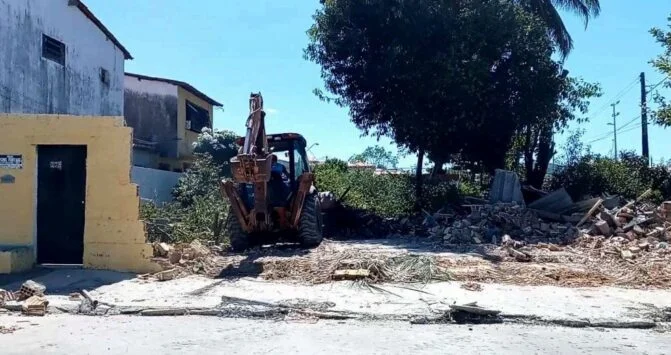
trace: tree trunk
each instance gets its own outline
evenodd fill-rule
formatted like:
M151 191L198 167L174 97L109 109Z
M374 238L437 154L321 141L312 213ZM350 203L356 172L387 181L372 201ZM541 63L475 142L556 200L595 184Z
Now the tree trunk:
M435 176L440 174L444 174L444 172L443 167L445 163L445 159L441 159L439 158L434 161L434 166L431 172L431 177L435 177Z
M418 152L417 159L416 175L415 190L415 211L421 211L421 205L423 186L422 187L423 179L423 161L425 152L423 148L420 148Z
M535 164L532 175L528 179L528 183L532 186L539 189L542 187L548 167L554 153L554 147L552 127L543 127L539 135L538 150Z

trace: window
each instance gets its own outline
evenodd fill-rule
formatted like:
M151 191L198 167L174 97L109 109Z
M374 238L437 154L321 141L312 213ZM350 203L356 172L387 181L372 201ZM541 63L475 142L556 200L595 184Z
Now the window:
M294 149L294 158L295 178L298 179L305 171L305 160L304 162L303 157L301 154L301 150L297 149Z
M101 67L100 70L100 77L101 81L105 86L109 86L110 82L109 71Z
M53 38L43 34L42 51L42 57L60 64L65 66L65 44Z
M200 133L204 127L210 127L210 117L208 111L198 106L187 100L186 103L186 129L196 132Z

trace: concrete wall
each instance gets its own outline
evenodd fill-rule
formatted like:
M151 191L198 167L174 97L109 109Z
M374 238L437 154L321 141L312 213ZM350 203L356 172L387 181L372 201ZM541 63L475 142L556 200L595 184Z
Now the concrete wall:
M37 145L57 144L62 145L87 145L85 219L83 260L85 267L93 268L143 272L158 270L158 266L150 261L153 254L151 245L145 243L144 223L139 220L139 200L137 186L130 182L132 128L124 126L122 117L67 116L49 115L0 115L0 154L21 154L23 158L23 169L0 169L0 176L11 174L16 178L13 184L0 184L0 235L0 251L14 250L27 247L31 249L31 259L13 263L17 265L30 265L34 263L36 236ZM18 271L14 269L3 269L2 257L0 253L0 273Z
M131 172L131 181L139 186L140 194L141 198L150 200L161 203L164 202L169 202L173 200L172 191L179 179L183 174L155 169L146 168L134 166Z
M193 144L197 139L200 132L196 132L186 129L186 99L193 103L208 111L210 120L209 128L212 128L213 110L213 106L205 101L194 95L190 92L180 87L178 89L178 121L177 119L178 135L180 137L179 152L179 156L187 158L185 161L189 161L193 154Z
M11 113L52 113L82 115L123 115L123 99L124 56L122 52L112 41L75 6L67 6L68 0L0 0L0 76L0 112ZM66 48L65 66L42 57L42 37L43 33L64 43ZM106 69L110 76L110 83L106 84L101 81L100 68Z
M158 81L141 79L130 76L125 76L124 81L125 88L124 115L128 126L134 128L134 137L148 141L157 142L157 151L162 157L171 158L177 158L179 141L178 130L178 87L172 84Z
M148 168L157 168L159 160L157 153L148 150L137 148L133 148L132 153L132 162L133 166L136 166Z

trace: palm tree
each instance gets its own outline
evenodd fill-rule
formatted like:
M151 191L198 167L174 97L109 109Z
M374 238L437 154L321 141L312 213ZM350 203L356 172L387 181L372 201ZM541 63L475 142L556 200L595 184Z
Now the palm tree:
M596 17L600 14L601 9L599 0L515 0L544 21L547 25L550 37L555 41L562 57L566 57L573 48L573 41L559 14L559 10L561 9L573 12L583 19L586 28L590 19Z

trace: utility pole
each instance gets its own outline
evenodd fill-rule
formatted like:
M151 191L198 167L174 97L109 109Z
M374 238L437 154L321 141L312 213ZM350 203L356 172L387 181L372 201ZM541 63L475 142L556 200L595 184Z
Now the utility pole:
M642 154L646 159L646 163L649 164L649 156L648 133L647 106L647 94L645 77L645 73L641 72L640 76L641 92L641 107L642 147Z
M612 117L613 121L611 125L611 123L608 124L613 126L614 142L614 158L617 162L618 158L617 139L617 132L616 117L620 114L616 112L616 105L620 103L619 99L617 102L611 104L611 105L613 109Z

